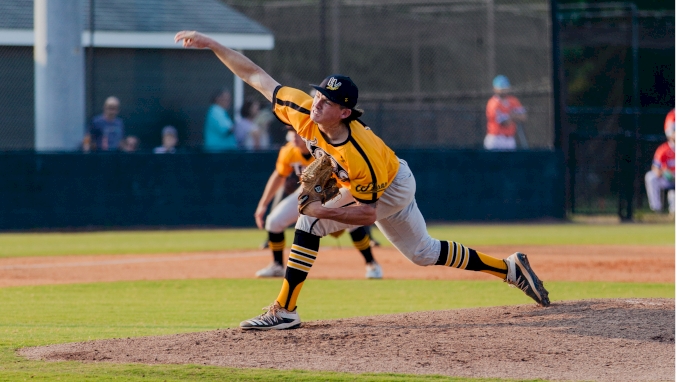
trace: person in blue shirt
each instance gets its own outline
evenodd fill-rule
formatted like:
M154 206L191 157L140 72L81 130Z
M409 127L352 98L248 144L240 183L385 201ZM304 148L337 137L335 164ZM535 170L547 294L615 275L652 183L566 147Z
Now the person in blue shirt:
M123 121L118 115L120 108L120 101L115 96L110 96L105 100L103 108L103 113L94 117L89 128L89 139L93 150L100 151L113 151L121 149L125 133L125 129Z
M234 150L238 148L236 139L234 133L234 124L232 119L229 115L227 111L231 105L232 99L231 93L226 90L221 90L214 95L212 99L212 104L208 110L204 127L204 150L209 151L215 151Z

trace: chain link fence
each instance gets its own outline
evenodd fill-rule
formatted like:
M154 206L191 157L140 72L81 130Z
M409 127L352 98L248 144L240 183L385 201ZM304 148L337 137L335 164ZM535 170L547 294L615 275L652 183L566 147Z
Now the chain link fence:
M593 3L589 4L562 4L558 13L564 86L567 90L565 96L565 119L562 125L568 147L569 171L567 198L571 212L577 214L617 214L624 220L633 219L633 211L648 209L643 175L650 169L655 149L666 140L663 129L664 119L675 103L675 15L673 10L640 10L634 3Z
M492 94L492 78L502 73L510 79L515 94L527 109L529 118L524 128L529 148L551 148L554 141L552 106L551 32L549 5L548 1L450 0L428 1L365 0L267 1L223 0L228 4L272 30L276 38L276 48L267 52L254 52L248 55L283 84L306 89L310 83L317 83L328 74L339 73L350 75L360 88L359 107L366 111L363 120L394 148L481 148L486 131L485 105Z
M388 144L396 148L481 148L486 129L485 106L492 93L491 78L502 73L510 79L514 92L527 109L528 121L524 126L529 148L548 148L553 146L551 43L549 1L533 0L272 0L221 0L222 4L229 6L269 29L275 38L275 49L268 51L243 51L282 84L308 89L308 84L320 82L326 75L339 72L351 76L360 88L360 107L366 111L364 119ZM190 63L170 50L95 48L86 50L87 119L98 113L105 98L113 93L121 98L121 115L130 133L141 138L142 148L148 149L160 143L160 130L165 123L178 126L181 142L198 150L202 143L202 119L211 94L218 88L234 86L217 59L194 54ZM31 44L22 45L0 44L0 150L32 150L34 145L33 52ZM0 25L11 29L15 25L32 25L31 13L16 13L12 7L26 6L14 0L0 7ZM201 86L189 84L186 78L176 76L178 60L193 67L193 80L201 81ZM246 86L245 98L263 99ZM100 0L94 0L94 7L109 6ZM275 134L271 139L283 141L285 134ZM206 4L195 0L197 10ZM98 20L94 25L95 31L102 26ZM221 73L223 80L216 80L215 73Z
M32 150L34 146L34 111L33 80L34 76L33 61L33 47L17 46L2 46L0 50L0 150Z

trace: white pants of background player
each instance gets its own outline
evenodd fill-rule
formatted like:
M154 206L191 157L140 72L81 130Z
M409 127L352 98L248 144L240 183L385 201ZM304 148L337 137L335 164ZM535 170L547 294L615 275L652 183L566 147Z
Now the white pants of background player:
M400 160L400 167L396 176L377 203L377 220L375 224L390 242L405 256L414 263L421 266L434 265L440 256L441 242L429 236L423 216L419 210L415 200L416 182L410 169L405 160ZM317 236L321 236L347 228L357 228L357 226L326 219L320 219L300 214L295 228ZM348 189L342 188L339 196L327 202L324 206L328 208L340 208L355 202Z
M484 140L484 148L488 150L516 150L516 141L513 136L497 135L487 134Z
M650 209L657 212L661 211L663 207L662 199L662 192L665 190L669 190L668 195L669 213L673 214L675 209L674 190L675 186L674 183L663 177L659 177L652 171L648 171L645 176L645 184L649 202Z
M302 189L300 186L295 191L280 201L268 215L265 222L265 230L269 232L278 233L282 232L297 220L299 215L298 210L298 197ZM348 231L353 231L360 227L354 227Z

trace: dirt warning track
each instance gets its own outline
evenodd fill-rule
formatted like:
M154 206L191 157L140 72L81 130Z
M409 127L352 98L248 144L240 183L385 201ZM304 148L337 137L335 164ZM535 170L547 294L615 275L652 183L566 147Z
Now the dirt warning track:
M113 255L8 258L0 259L0 287L73 283L104 282L128 280L196 279L201 278L254 278L254 272L271 262L271 253L267 250L145 255ZM674 246L629 246L601 245L597 246L573 245L567 246L483 246L474 248L493 256L503 258L518 250L527 254L535 271L544 281L607 281L673 283L675 274ZM420 267L411 263L395 249L386 247L374 248L375 257L383 267L385 279L490 280L494 278L486 274L442 267ZM320 279L359 279L364 277L364 263L359 253L352 248L327 248L322 248L309 277Z

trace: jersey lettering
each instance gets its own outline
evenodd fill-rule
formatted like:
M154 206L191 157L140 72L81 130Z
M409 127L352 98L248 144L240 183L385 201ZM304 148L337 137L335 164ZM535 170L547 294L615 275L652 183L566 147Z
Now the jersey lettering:
M386 183L378 184L374 183L370 183L366 185L364 185L358 184L355 188L355 189L358 193L367 194L373 194L384 191L387 188L388 184Z

